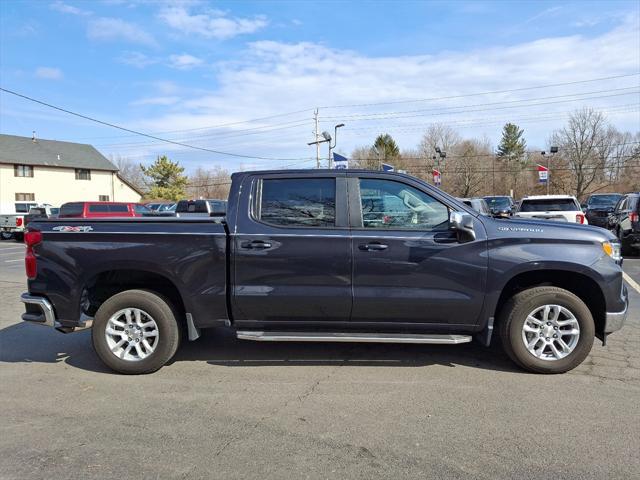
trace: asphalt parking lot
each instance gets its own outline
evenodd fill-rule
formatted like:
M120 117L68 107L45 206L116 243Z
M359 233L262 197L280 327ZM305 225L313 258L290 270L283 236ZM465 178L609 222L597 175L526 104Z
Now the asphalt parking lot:
M39 326L21 324L19 295L25 290L21 244L0 242L0 432L0 479L47 478L293 478L499 478L540 479L639 478L640 469L640 294L632 289L630 317L624 329L609 337L606 348L597 343L585 363L570 373L554 376L532 375L519 370L496 348L486 349L474 344L446 346L339 344L280 344L241 342L223 332L210 331L197 342L183 344L173 362L153 375L132 377L114 374L104 368L93 352L88 331L64 335ZM623 266L630 279L640 284L640 258L629 258Z

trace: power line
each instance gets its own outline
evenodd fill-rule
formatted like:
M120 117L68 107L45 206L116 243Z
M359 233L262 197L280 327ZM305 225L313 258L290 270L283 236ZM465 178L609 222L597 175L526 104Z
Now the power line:
M450 126L455 126L460 128L469 127L480 125L484 126L502 124L507 121L514 122L514 121L527 123L534 122L543 122L567 117L571 115L572 111L555 111L557 112L542 113L533 115L519 116L514 117L472 118L449 121L443 124ZM399 124L396 126L383 125L385 126L370 126L348 129L351 136L355 132L364 132L385 130L386 131L396 131L408 133L427 129L432 124L428 123L410 123L408 124ZM611 105L597 110L600 112L610 115L615 115L639 111L638 110L640 103L633 104Z
M234 122L199 127L188 129L152 132L152 134L165 134L189 132L201 130L213 130L246 123L251 123L295 114L312 111L311 107L305 109L289 112L262 117ZM118 136L88 137L82 137L81 139L121 138L135 135L120 135ZM251 130L250 128L245 130ZM242 131L244 130L237 130Z
M269 128L269 126L256 127L252 129L238 131L246 133L231 133L219 135L205 135L201 136L184 138L182 141L197 141L200 139L214 136L218 139L222 139L267 133L274 131L293 128L308 125L308 122L301 122L298 120L284 124L277 127ZM129 142L121 143L97 144L94 146L101 147L115 147L120 146L124 147L131 146L135 147L144 146L151 146L157 143L143 142ZM253 130L263 129L258 131L253 131Z
M167 143L216 154L241 158L271 160L297 160L290 158L275 158L269 157L253 156L229 152L225 152L192 145L159 137L134 130L94 118L53 105L33 98L5 88L0 87L0 91L2 91L44 106L97 123L148 138Z
M451 107L442 107L399 112L393 112L369 114L358 114L343 116L325 116L324 119L351 119L355 121L364 121L389 118L390 119L409 118L423 116L454 114L466 113L470 112L498 110L513 108L530 107L553 104L596 99L606 98L636 94L640 94L640 90L637 90L629 92L570 99L547 102L541 102L522 105L509 105L498 107L476 109L473 107L478 107L500 105L517 102L531 102L533 101L582 95L584 94L577 94L534 98L530 99L499 102ZM607 90L596 92L588 92L583 95L606 92ZM460 110L462 109L471 109L459 111L443 112L441 110ZM628 87L620 90L626 90L638 87ZM403 115L406 113L417 113L414 115ZM429 112L431 115L424 115ZM438 113L430 113L431 112L440 112Z
M330 105L319 108L342 108L363 107L385 105L401 104L422 102L463 98L477 96L516 92L523 91L547 88L580 84L630 77L640 75L640 72L626 74L567 82L512 89L488 91L457 95L418 99L368 103L340 105Z

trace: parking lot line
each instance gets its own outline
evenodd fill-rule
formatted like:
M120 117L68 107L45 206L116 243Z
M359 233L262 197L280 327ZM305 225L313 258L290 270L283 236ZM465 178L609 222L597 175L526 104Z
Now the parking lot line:
M5 260L5 263L16 262L22 261L25 259L19 258L21 259Z
M640 284L639 284L634 280L626 273L623 272L623 277L626 282L635 290L639 293L640 293Z

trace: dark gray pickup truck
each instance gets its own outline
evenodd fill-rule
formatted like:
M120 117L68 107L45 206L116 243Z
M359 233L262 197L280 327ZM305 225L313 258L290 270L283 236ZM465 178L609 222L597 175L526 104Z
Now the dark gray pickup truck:
M445 193L413 177L402 174L352 170L241 172L233 175L226 217L44 220L31 222L25 238L28 292L21 297L26 306L25 321L47 325L65 333L92 326L93 345L100 358L111 368L122 373L147 373L157 370L175 355L181 336L195 341L205 327L231 328L240 339L259 341L365 342L455 344L476 340L489 346L495 326L508 355L524 369L542 373L562 373L582 363L592 347L595 335L602 340L623 326L628 308L627 290L623 284L619 246L614 236L602 228L545 221L495 219L482 215Z

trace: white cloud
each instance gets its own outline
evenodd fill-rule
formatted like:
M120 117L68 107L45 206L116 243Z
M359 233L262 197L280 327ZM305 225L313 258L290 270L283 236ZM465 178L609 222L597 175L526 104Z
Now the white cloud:
M80 16L88 16L92 14L92 12L77 7L63 2L59 0L50 4L50 8L57 11L62 13Z
M159 96L157 97L148 97L144 98L131 102L131 105L136 106L153 105L157 105L166 106L173 105L180 101L180 97L176 96Z
M122 54L117 60L121 63L138 68L144 68L153 64L158 63L158 60L140 52L134 51L127 51Z
M88 25L87 35L91 40L102 41L122 41L150 46L155 46L156 42L153 36L136 24L130 23L118 18L102 17L90 21Z
M250 43L239 59L216 64L215 87L203 92L182 88L179 84L162 82L154 86L160 97L181 97L162 114L138 120L137 127L145 131L161 131L199 128L304 109L308 111L268 120L182 134L181 140L221 150L260 155L295 157L315 156L315 151L305 145L311 140L312 108L320 105L321 129L332 129L336 123L347 123L340 133L339 149L347 153L355 146L369 144L377 133L390 132L403 148L411 148L417 145L426 126L433 122L449 123L463 134L480 138L485 135L497 142L503 122L516 119L525 129L528 144L543 146L550 132L564 124L566 113L585 104L602 109L616 105L638 104L638 94L582 101L513 108L469 107L483 104L579 93L612 89L637 85L638 77L498 94L390 105L323 109L322 105L349 105L443 97L567 82L638 72L640 68L640 46L637 41L638 15L632 15L609 31L591 38L579 35L542 38L535 41L483 49L422 55L376 57L346 50L334 49L315 43L289 43L262 41ZM610 117L620 129L639 130L638 113L628 111ZM280 128L276 132L257 134L253 131L234 137L243 128ZM353 115L381 114L388 117L365 120ZM460 113L443 113L441 108L460 107ZM607 70L602 69L602 59L606 59ZM406 112L396 116L391 112Z
M199 35L205 38L227 39L240 35L253 33L264 28L268 25L268 21L265 16L259 15L248 18L229 17L225 11L211 9L201 13L191 13L189 9L184 5L177 5L163 8L159 14L159 18L169 26L179 31L184 34L192 34Z
M59 80L63 78L63 73L59 68L47 67L38 67L35 72L36 76L39 78L51 80Z
M169 56L169 66L178 69L182 69L184 70L193 68L199 66L203 64L203 60L197 57L193 56L189 54L184 53L179 55L175 54Z

